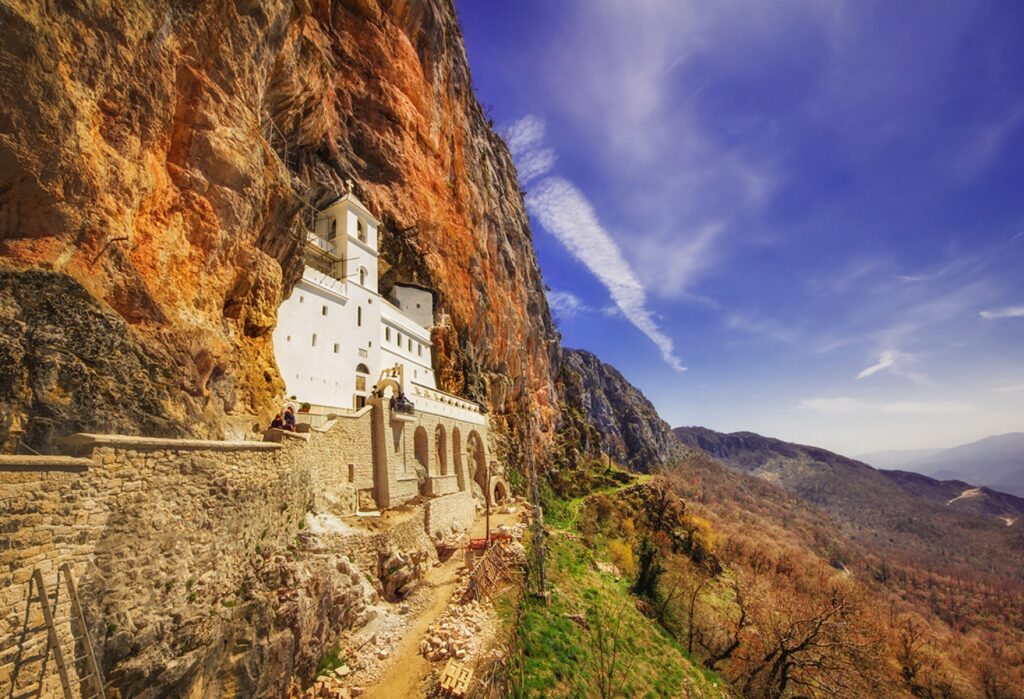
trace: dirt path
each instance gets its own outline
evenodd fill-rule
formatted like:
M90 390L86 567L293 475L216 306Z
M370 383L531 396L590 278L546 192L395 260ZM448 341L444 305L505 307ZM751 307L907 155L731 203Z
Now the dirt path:
M402 640L393 650L390 663L378 683L367 688L364 696L370 699L400 699L425 696L423 683L431 675L432 665L419 652L420 643L430 625L442 616L457 585L459 570L463 567L464 559L461 549L440 566L429 570L423 584L430 589L429 601L423 606ZM519 523L521 515L491 514L492 530L501 524ZM485 536L485 518L481 516L474 521L470 534L475 538Z

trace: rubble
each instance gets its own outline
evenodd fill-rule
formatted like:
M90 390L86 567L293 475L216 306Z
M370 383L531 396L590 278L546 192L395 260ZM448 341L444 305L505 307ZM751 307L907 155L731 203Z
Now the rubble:
M454 658L462 660L475 654L484 638L482 632L487 624L488 614L484 606L477 602L471 602L465 605L451 604L443 616L428 628L425 638L420 642L420 652L424 657L433 662Z

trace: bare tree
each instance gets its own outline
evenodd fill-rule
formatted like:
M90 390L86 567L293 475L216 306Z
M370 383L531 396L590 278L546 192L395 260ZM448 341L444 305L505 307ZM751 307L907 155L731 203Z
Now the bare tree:
M624 655L624 635L620 632L625 614L625 606L621 606L612 614L598 604L590 608L588 615L588 623L585 628L590 641L593 654L592 661L599 696L603 699L611 699L622 694L627 677L635 659L635 655Z

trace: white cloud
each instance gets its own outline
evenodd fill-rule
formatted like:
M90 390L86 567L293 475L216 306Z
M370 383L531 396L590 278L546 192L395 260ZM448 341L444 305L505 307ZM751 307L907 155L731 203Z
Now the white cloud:
M589 312L593 310L574 294L566 291L551 290L546 293L548 303L552 310L564 317L572 317L581 313Z
M1009 318L1024 317L1024 305L1003 308L1001 309L981 311L979 315L984 318L989 320Z
M881 371L894 368L900 355L899 351L891 350L886 350L881 355L877 363L864 369L856 376L856 380L861 380L871 376Z
M514 157L521 182L534 182L533 187L525 199L529 212L605 285L619 311L657 346L665 362L676 371L685 371L685 367L675 353L673 340L663 332L646 304L646 290L612 237L600 223L592 206L583 193L572 183L562 177L546 176L555 162L555 152L542 147L545 126L544 121L530 114L504 130L503 135ZM554 309L570 316L587 309L577 297L566 292L549 292L548 301Z
M797 333L791 329L772 319L757 318L741 313L733 313L726 318L725 324L729 329L738 330L784 344L796 344L798 340Z
M830 414L875 413L905 415L959 415L974 412L977 408L969 403L950 401L900 401L878 402L846 397L820 398L804 399L800 401L799 407L811 411Z
M1009 385L1000 387L992 390L1001 393L1024 392L1024 384L1017 384L1015 385Z
M680 359L675 355L673 342L659 327L647 306L645 290L617 244L599 222L593 208L582 192L570 182L560 177L549 177L540 181L525 199L530 213L606 286L613 300L626 318L646 335L659 349L664 361L677 371L686 370Z

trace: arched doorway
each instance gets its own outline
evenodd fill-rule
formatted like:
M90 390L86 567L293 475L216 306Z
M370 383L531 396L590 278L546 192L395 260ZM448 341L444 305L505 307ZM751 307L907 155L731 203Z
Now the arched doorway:
M457 477L458 487L461 492L467 489L467 480L463 465L461 433L459 427L453 427L452 432L452 454L454 470Z
M470 434L467 440L467 457L468 457L473 480L479 485L482 492L486 495L488 491L487 472L485 461L483 442L478 433L474 430Z
M439 424L436 428L435 433L435 447L437 467L439 473L442 477L448 474L447 443L446 434L444 426Z
M430 472L429 463L429 455L428 436L424 427L420 426L416 428L414 435L414 452L416 460L424 469L428 476Z
M507 484L501 478L492 478L492 504L499 504L504 502L509 496Z

